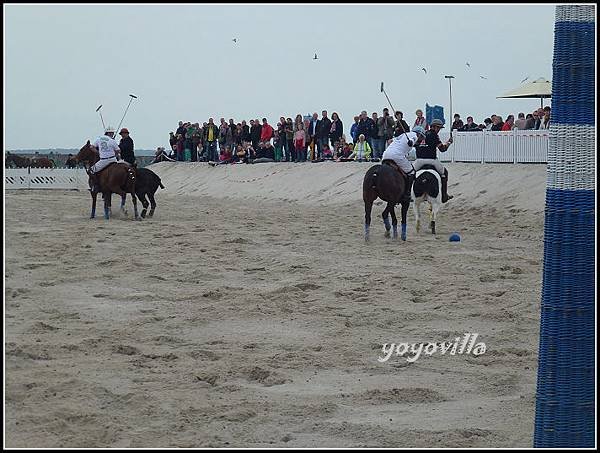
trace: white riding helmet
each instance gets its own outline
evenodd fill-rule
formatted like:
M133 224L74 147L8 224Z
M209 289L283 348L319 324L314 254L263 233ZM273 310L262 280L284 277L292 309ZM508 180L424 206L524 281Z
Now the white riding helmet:
M107 126L105 130L105 135L106 133L110 133L114 134L115 132L115 128L111 126Z
M421 126L416 126L411 130L414 132L424 137L425 135L425 129Z

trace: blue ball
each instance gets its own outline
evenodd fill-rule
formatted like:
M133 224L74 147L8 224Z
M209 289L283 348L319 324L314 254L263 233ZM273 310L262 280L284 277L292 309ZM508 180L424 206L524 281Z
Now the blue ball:
M452 242L460 242L461 240L460 235L457 233L452 233L449 238L449 241Z

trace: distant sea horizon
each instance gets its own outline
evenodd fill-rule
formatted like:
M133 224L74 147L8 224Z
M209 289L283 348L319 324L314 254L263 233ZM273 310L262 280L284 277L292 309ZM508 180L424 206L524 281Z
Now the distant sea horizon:
M5 153L9 152L12 154L29 155L33 155L37 152L41 155L47 155L51 153L55 154L66 155L71 154L75 154L80 150L75 148L71 149L61 148L55 148L51 149L23 149L5 150ZM139 149L135 149L133 153L137 156L154 156L156 151L154 150Z

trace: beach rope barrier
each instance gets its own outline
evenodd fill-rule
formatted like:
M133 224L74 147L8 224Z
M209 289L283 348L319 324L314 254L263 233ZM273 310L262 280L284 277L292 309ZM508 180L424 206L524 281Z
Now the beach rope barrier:
M544 235L544 260L534 439L534 448L593 448L595 444L595 275L595 129L595 5L565 5L556 7L552 91L552 118L549 142Z

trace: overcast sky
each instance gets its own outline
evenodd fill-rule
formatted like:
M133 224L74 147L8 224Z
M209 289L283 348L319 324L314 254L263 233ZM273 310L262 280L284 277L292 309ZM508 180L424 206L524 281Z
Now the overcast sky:
M452 83L453 114L472 115L477 123L492 114L529 113L540 105L540 100L495 99L500 95L518 86L524 77L551 79L555 5L374 5L246 5L4 5L4 149L77 148L103 131L100 116L94 111L101 104L105 122L117 127L132 94L136 95L122 126L130 129L136 148L152 149L167 145L169 131L174 131L179 120L203 122L211 117L237 120L266 117L274 126L282 115L287 117L321 111L338 112L347 133L353 116L363 110L380 112L388 104L379 87L382 81L394 107L402 111L411 126L416 108L425 109L425 104L444 106L447 120L450 112L448 74L456 76Z

